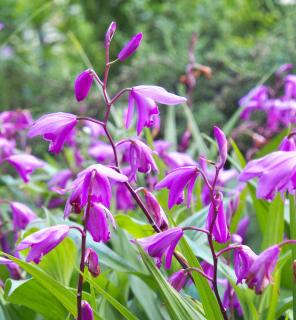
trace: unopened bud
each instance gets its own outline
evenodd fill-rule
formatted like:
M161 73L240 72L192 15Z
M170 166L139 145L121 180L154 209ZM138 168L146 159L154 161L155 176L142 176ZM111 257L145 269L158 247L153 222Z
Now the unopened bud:
M81 306L81 319L84 320L93 320L94 318L93 312L91 307L87 301L83 300Z
M85 263L87 266L89 271L92 275L93 277L97 277L100 273L100 267L97 253L92 249L90 248L89 247L86 251L85 259Z

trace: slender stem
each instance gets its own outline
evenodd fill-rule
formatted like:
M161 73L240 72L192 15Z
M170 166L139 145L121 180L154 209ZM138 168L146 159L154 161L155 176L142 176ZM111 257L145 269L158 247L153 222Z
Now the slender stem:
M104 126L104 122L91 118L91 117L80 116L78 117L77 118L78 121L81 120L89 121L97 124L101 126Z
M204 233L208 235L209 235L209 231L202 228L200 228L192 226L187 226L189 227L185 227L181 228L184 230L182 231L188 230L192 230Z
M223 249L216 253L216 257L218 257L223 254L232 250L236 249L241 248L241 245L231 245Z
M111 105L115 103L120 97L122 95L126 92L131 91L131 88L125 88L123 89L116 94L111 100L110 103Z
M296 244L296 239L294 240L290 239L292 240L287 240L283 241L277 245L281 247L288 244Z
M291 195L289 195L290 213L290 238L292 239L296 239L296 215L295 198L295 194ZM296 319L296 285L293 285L293 319ZM296 248L294 245L292 248L292 261L295 261L296 259Z
M189 272L191 271L195 271L197 272L210 281L213 282L213 278L208 275L205 273L204 272L204 271L198 268L192 267L190 267L184 270Z
M88 193L88 199L84 217L83 222L83 232L80 234L82 235L81 240L81 251L80 268L80 272L78 281L77 292L77 320L82 320L81 308L82 302L82 293L84 277L85 262L86 246L87 225L91 203L91 196L93 177L92 175L90 185ZM81 228L80 231L82 231Z

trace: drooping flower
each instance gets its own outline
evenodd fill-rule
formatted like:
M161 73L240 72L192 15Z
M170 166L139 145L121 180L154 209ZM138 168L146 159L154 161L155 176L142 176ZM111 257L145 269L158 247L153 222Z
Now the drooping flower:
M294 151L289 152L283 151L276 151L267 155L262 158L250 161L241 173L238 180L245 182L253 178L258 177L258 185L256 194L258 198L263 198L267 200L272 200L277 192L291 192L296 189L296 152Z
M30 208L23 204L19 202L10 202L10 207L12 211L14 229L16 230L20 230L25 229L28 224L37 217L36 216L36 215Z
M119 173L113 169L109 167L100 164L96 164L89 167L78 174L77 178L73 181L71 186L72 192L66 203L64 214L65 217L69 216L72 210L76 213L80 213L85 206L89 196L93 202L100 202L109 208L111 200L112 192L110 183L109 178L116 181L120 182L124 182L129 179L124 175Z
M87 248L85 256L85 263L87 266L89 271L92 275L93 277L97 277L100 273L100 268L98 256L96 252L92 249L91 248Z
M81 320L94 320L94 318L93 311L91 307L87 301L83 300L81 306Z
M118 54L118 56L117 56L120 61L124 61L136 51L140 44L143 36L142 32L140 32L132 37L124 46Z
M227 281L226 288L226 290L225 290L222 303L223 303L223 307L227 310L228 308L232 308L236 309L239 316L242 317L243 315L242 307L241 306L237 296L233 288L229 282L230 281Z
M105 48L108 48L110 45L112 39L115 33L116 29L116 22L112 21L108 28L108 29L105 35L105 43L104 41Z
M73 174L71 170L69 169L65 169L60 171L59 171L55 174L52 177L48 183L48 187L53 191L55 191L59 193L63 192L63 189L65 189L70 179L72 178Z
M219 160L217 164L217 165L219 169L223 168L227 159L227 140L222 130L215 126L214 129L214 135L218 145L219 156Z
M28 135L31 139L32 138L39 135L43 135L43 137L46 141L50 141L49 151L53 153L59 153L61 150L66 140L72 132L78 121L76 116L72 114L61 112L57 112L59 113L54 113L45 115L38 119L29 130Z
M27 154L18 154L16 155L12 155L7 158L6 157L6 161L12 165L23 180L25 183L29 182L29 175L35 170L39 168L45 167L45 163L37 158L31 155Z
M87 229L95 242L106 242L110 240L110 232L108 223L108 219L111 222L114 228L116 227L115 222L115 221L111 212L105 206L100 203L92 203L89 211L89 215L86 226L87 226Z
M28 128L31 124L32 122L32 118L30 112L26 110L17 110L13 111L5 111L0 113L0 134L7 138L13 136L13 135L21 130Z
M246 282L250 289L255 289L257 294L261 294L268 285L272 280L272 274L276 265L280 252L280 248L277 244L268 248L261 253L253 262L250 267L246 278Z
M249 270L251 266L257 257L257 255L247 246L245 244L234 250L234 269L237 279L237 284L242 282L243 280L247 278Z
M6 265L8 270L10 274L10 277L15 280L20 280L22 278L21 273L21 271L18 265L11 260L10 260L6 258L0 257L0 265Z
M172 105L180 104L186 102L186 98L179 96L173 94L168 92L164 88L157 86L150 86L143 85L134 87L130 90L129 97L128 110L125 123L127 129L130 126L134 112L135 104L137 108L138 116L136 127L138 136L141 133L144 127L151 127L154 122L154 117L159 115L158 107L155 102L163 104Z
M187 272L183 269L180 270L172 274L168 279L168 281L175 290L179 292L184 286L186 284L187 280Z
M91 69L87 69L78 75L75 80L74 89L76 100L79 102L85 99L87 96L91 88L93 80L93 76L92 71Z
M168 220L165 213L154 195L146 189L144 189L144 194L146 205L146 206L156 225L161 231L167 230L169 226Z
M119 210L127 211L132 210L135 208L135 205L132 197L131 194L125 185L121 183L116 183L115 200L116 198L116 209Z
M117 143L117 147L121 148L125 147L124 154L125 158L129 164L131 169L129 176L130 180L136 179L136 175L137 171L142 173L149 174L152 170L158 172L157 166L153 157L153 152L146 144L141 141L137 139L125 139Z
M155 258L157 267L161 267L163 257L165 261L164 265L165 269L169 269L171 265L173 253L179 241L183 235L183 231L182 228L176 227L177 228L172 228L157 234L141 239L133 240L134 243L136 240L151 257Z
M212 233L216 242L220 243L224 243L228 241L230 237L230 234L227 226L226 217L224 211L223 202L223 198L222 194L218 192L215 196L214 202L215 203L211 202L206 222L206 228L210 231L212 227Z
M26 262L34 261L37 265L41 261L42 257L48 253L52 250L67 236L70 229L68 225L55 225L57 226L50 227L40 230L30 235L21 241L15 250L20 251L29 248L31 248L26 258Z
M187 196L187 207L190 207L191 199L195 182L198 176L199 172L198 168L195 166L187 166L181 167L176 169L172 171L161 181L155 186L156 191L157 190L164 188L170 189L168 203L168 208L171 209L174 205L182 202L184 197L184 189L188 187Z

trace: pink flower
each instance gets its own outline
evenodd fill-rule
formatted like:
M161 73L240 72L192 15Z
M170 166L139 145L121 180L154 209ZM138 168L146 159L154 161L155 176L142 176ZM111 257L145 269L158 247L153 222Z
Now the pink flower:
M46 141L50 141L49 151L53 153L59 153L61 150L67 138L69 137L77 123L77 117L72 114L59 112L57 113L48 114L43 116L35 122L28 132L28 137L32 138L39 135L43 135L43 137Z
M182 228L176 227L151 236L150 237L134 240L133 242L137 241L151 257L155 258L157 267L160 267L162 263L162 259L164 256L165 261L164 265L165 269L169 269L171 265L172 259L173 254L176 246L183 235L183 231Z
M99 142L89 148L88 153L88 154L98 162L102 163L105 162L109 164L114 163L114 153L112 147L108 144L103 142Z
M58 225L46 228L34 233L23 239L17 247L16 250L20 251L25 249L30 248L30 251L27 256L26 260L27 262L34 261L37 265L41 261L42 257L48 253L58 245L68 234L70 228L66 225Z
M164 89L160 87L156 86L147 86L143 85L141 86L137 86L132 88L129 94L129 99L128 110L125 123L127 129L130 126L134 112L134 108L136 104L138 114L137 125L137 134L140 134L144 127L151 127L154 122L154 117L159 115L158 106L157 108L156 102L163 104L172 105L180 104L186 102L186 98L178 96L168 92Z
M257 257L257 256L248 246L242 245L241 247L234 250L234 270L237 277L237 284L242 282L243 280L247 278L250 267Z
M170 189L168 203L169 210L176 204L180 204L183 200L184 196L184 189L188 187L187 198L187 207L190 207L191 199L193 191L194 186L199 173L198 167L194 166L187 166L181 167L176 169L172 171L161 181L155 186L156 191L157 190L164 188Z
M114 218L110 211L105 206L100 203L92 203L90 208L89 215L87 222L87 229L95 242L106 242L110 240L110 233L108 224L108 220L111 222L114 228L116 227Z
M124 61L125 60L136 51L140 44L142 39L142 32L140 32L132 37L125 45L119 53L118 56L117 56L120 61Z
M116 29L116 22L112 21L111 24L110 24L105 36L105 43L104 41L105 48L108 48L110 45L112 39L115 33Z
M46 165L45 164L44 162L31 155L25 154L16 154L18 155L13 155L6 158L6 161L12 165L18 173L25 183L29 182L29 175L35 170L39 168L41 168Z
M238 180L245 182L253 178L258 177L257 198L263 198L267 200L272 200L277 192L291 192L296 189L296 152L294 151L289 152L283 151L278 151L270 153L262 158L250 161L241 173Z
M78 75L75 80L74 89L76 100L79 102L85 99L87 96L91 88L93 80L92 70L88 69Z
M13 219L14 229L17 230L25 229L28 224L33 220L37 218L36 214L28 207L25 205L21 203L17 202L10 202L10 207L12 211Z

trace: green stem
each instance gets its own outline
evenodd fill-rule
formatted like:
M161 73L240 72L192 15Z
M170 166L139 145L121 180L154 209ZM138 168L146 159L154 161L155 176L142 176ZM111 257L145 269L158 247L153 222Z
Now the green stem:
M289 195L290 213L290 239L296 239L296 214L295 199L295 195ZM296 319L296 285L293 285L293 319ZM296 260L296 246L292 246L292 261Z

